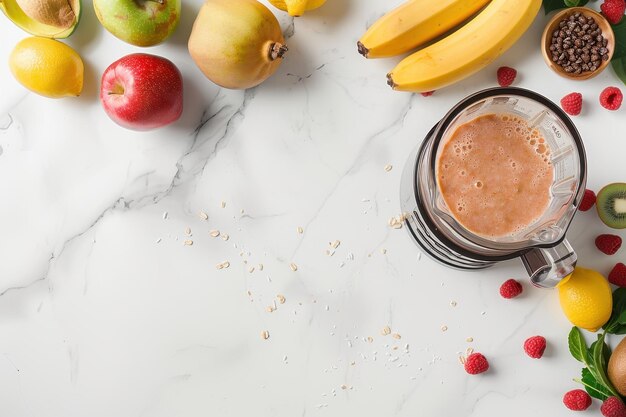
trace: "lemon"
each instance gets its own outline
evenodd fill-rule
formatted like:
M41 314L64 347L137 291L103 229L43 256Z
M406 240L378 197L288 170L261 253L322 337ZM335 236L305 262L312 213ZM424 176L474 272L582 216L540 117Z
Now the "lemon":
M305 11L313 10L322 6L327 0L269 0L270 3L281 10L286 11L292 16L299 16L303 15Z
M21 40L14 48L9 58L9 64L11 71L17 80L28 89L43 96L57 98L80 95L83 85L84 66L79 54L66 44L52 39L40 37L32 37Z
M599 273L593 270L576 267L573 273L561 281L558 286L560 304L564 313L570 322L576 326L594 332L604 325L610 317L612 309L612 294L610 286L606 278Z

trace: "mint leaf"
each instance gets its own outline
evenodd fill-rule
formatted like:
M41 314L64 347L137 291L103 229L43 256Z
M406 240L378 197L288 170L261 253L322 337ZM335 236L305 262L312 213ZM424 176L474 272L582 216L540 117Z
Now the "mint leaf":
M626 334L626 308L626 288L618 288L613 293L613 301L612 314L608 321L603 327L607 333L614 334ZM615 57L612 61L612 65L619 78L626 84L626 55L624 57L616 60ZM626 38L626 30L624 34Z
M599 382L587 368L582 368L582 378L580 382L583 384L585 389L590 396L597 399L603 401L607 398L613 395L608 389Z
M613 395L619 398L619 395L608 378L607 373L606 375L607 369L608 358L610 355L610 350L604 341L605 337L604 333L598 335L598 340L592 344L589 350L591 351L593 362L589 365L589 369L597 381L607 389Z
M618 24L612 26L613 31L615 36L616 43L614 52L613 59L620 59L626 57L626 20L622 19Z
M623 310L617 317L617 322L621 325L626 325L626 310Z
M546 15L552 11L562 9L568 7L583 6L588 3L588 0L543 0L543 6Z
M574 358L580 362L587 363L586 357L587 347L581 332L575 325L571 330L569 334L568 339L569 350L571 354Z
M612 25L616 43L613 57L611 63L614 71L620 80L626 85L626 19L622 19L622 21L616 25ZM613 314L619 315L624 310L624 305L626 297L626 288L619 288L613 292L614 303ZM622 329L615 324L612 316L605 328L609 333L616 334L626 334L626 328ZM619 301L621 308L616 307ZM617 298L619 297L623 297L619 300Z
M564 8L566 7L564 0L543 0L543 5L545 13L546 14L550 13L552 11Z
M591 363L595 366L601 369L606 369L611 353L610 349L606 343L604 342L605 336L604 334L600 334L595 342L593 342L589 349L592 353L593 362Z

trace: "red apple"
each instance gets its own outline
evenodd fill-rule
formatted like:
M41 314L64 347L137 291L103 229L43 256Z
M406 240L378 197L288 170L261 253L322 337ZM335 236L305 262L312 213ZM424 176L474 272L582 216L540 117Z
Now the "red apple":
M134 130L150 130L167 125L175 121L180 117L183 107L183 83L181 74L177 67L168 59L150 54L137 53L125 56L111 64L103 73L100 92L100 99L107 114L113 121L126 128Z

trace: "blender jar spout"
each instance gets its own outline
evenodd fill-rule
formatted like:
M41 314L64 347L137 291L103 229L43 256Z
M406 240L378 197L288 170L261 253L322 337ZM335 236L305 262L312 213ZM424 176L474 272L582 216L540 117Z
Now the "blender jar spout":
M531 279L533 285L543 288L555 288L561 280L573 272L577 261L577 256L573 249L567 240L563 240L560 244L549 248L534 248L527 252L521 256L522 261Z

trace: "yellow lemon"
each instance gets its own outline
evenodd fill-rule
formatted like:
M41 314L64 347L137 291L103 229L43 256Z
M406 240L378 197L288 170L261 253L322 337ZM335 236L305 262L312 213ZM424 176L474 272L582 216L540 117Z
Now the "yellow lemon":
M559 297L562 310L570 322L576 326L594 332L604 325L610 317L612 309L612 293L611 288L606 278L596 271L593 270L576 267L573 273L567 277L558 285Z
M79 54L66 44L52 39L40 37L32 37L21 40L14 48L9 58L9 64L11 71L17 80L28 89L43 96L57 98L80 95L83 85L84 66Z
M291 16L301 16L306 11L312 10L321 7L327 0L269 0L271 4L283 11L287 11Z

